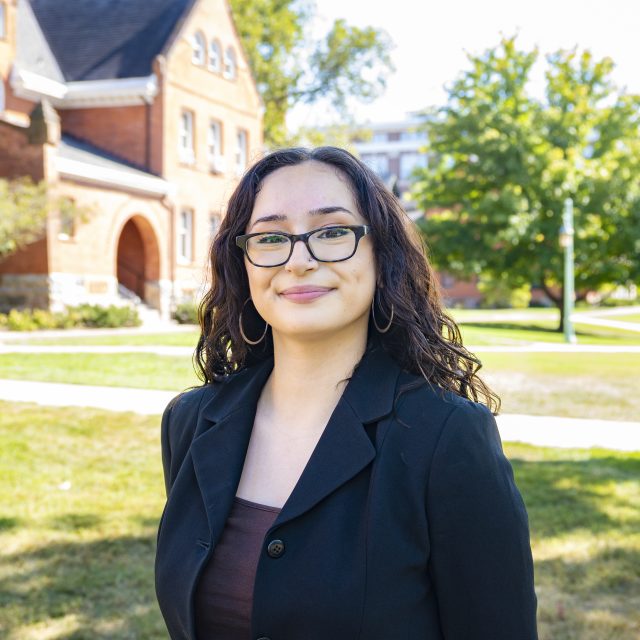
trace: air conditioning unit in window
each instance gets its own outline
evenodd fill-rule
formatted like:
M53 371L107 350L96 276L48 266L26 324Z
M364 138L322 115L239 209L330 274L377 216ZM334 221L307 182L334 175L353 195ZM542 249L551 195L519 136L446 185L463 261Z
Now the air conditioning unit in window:
M218 154L210 157L210 168L211 172L219 174L226 172L226 160L224 156Z

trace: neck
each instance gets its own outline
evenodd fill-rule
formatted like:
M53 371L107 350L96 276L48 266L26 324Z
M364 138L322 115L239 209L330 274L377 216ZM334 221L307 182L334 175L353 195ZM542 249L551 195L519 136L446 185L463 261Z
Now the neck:
M354 368L361 358L366 348L367 336L366 330L360 329L354 336L354 331L334 335L327 339L313 341L296 339L274 332L274 367L267 384L268 403L279 416L286 420L306 415L312 416L316 411L321 411L328 405L336 405L348 381L342 382L345 378L350 377Z

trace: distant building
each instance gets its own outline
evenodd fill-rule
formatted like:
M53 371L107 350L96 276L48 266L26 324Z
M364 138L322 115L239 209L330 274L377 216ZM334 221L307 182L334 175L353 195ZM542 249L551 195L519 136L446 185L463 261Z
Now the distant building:
M0 0L0 178L27 176L46 181L51 192L94 210L86 222L71 226L55 211L47 222L45 238L0 262L0 307L36 306L57 309L80 302L108 303L136 297L166 318L173 304L192 297L201 285L210 241L224 213L224 203L253 155L262 150L262 105L226 0L130 0L122 1Z
M409 118L402 121L367 124L362 126L365 135L355 136L352 144L361 159L400 196L408 214L414 221L421 218L427 213L418 209L409 196L412 175L415 169L427 167L428 156L424 149L427 142L427 135L420 127L422 121L418 118ZM461 281L445 273L437 273L445 301L448 306L477 307L481 303L482 295L477 288L475 280L471 282Z
M407 210L411 211L415 210L415 206L408 198L408 193L412 172L417 168L425 168L427 161L427 156L423 149L427 141L426 133L420 129L421 120L417 118L412 118L401 121L378 123L363 125L363 130L371 133L370 137L360 139L356 136L353 141L353 146L361 159L380 177L390 186L394 186L402 198Z

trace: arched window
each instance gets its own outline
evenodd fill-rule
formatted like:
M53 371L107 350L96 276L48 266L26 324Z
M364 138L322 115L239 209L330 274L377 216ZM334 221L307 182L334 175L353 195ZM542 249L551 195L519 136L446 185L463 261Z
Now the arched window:
M221 70L221 47L220 43L217 39L213 39L210 43L209 48L209 57L208 66L209 70L219 73Z
M204 37L201 32L196 32L193 37L192 42L192 60L193 64L201 65L205 65L206 53L206 42Z
M224 61L224 77L228 79L236 79L237 68L236 55L234 50L230 46L225 50Z

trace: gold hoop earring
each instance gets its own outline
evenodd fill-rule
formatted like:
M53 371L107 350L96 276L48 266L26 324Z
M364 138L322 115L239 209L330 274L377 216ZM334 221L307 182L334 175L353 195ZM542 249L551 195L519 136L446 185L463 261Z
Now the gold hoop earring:
M243 330L242 321L242 314L247 302L252 299L249 296L245 301L243 305L242 309L239 315L239 327L240 333L242 337L248 344L252 345L256 345L260 343L265 337L268 330L269 324L265 322L265 328L263 333L261 337L257 341L253 341L248 338L245 334Z
M393 321L394 311L394 307L392 302L391 309L391 314L389 319L388 324L383 330L378 326L375 315L375 309L376 295L378 290L376 290L372 304L371 309L373 323L375 327L379 333L384 333L388 332L391 327Z

